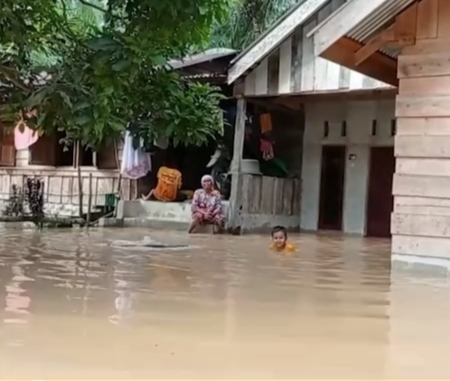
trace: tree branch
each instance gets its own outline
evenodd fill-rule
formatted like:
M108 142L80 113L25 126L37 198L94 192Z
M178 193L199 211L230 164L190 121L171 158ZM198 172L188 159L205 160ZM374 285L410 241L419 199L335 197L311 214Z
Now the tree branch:
M22 80L21 82L20 76L17 70L3 65L0 65L0 73L3 74L4 78L11 83L17 87L24 91L29 91L32 89L26 85Z

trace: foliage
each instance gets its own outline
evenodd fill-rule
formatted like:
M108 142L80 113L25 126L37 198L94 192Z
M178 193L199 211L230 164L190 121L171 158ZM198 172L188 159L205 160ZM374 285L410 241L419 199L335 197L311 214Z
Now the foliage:
M237 49L243 49L247 47L266 31L289 9L296 4L306 0L237 0L232 8L228 18L223 22L216 23L213 31L213 35L211 44L215 47L227 47Z
M45 216L44 211L44 183L42 180L34 178L28 178L25 187L25 197L31 216L32 220L37 227L42 227L43 221Z
M148 91L154 100L149 106L148 112L130 123L129 130L136 137L142 138L146 142L152 142L169 135L173 137L173 142L175 146L181 143L187 145L199 145L207 143L208 138L214 138L216 133L223 134L223 128L222 111L219 106L222 95L212 90L209 85L192 82L180 82L175 74L165 71L154 78L161 79L165 82L160 85L150 84Z
M220 96L210 86L185 83L167 64L169 59L182 57L194 50L200 49L209 43L211 27L214 22L222 22L226 17L231 0L109 0L102 2L83 0L3 0L0 18L0 39L2 50L0 72L0 82L7 84L4 97L8 99L9 110L3 109L3 117L15 118L18 111L34 109L38 112L27 123L43 131L65 130L68 141L79 140L85 145L96 146L109 139L115 138L130 124L133 134L148 141L161 136L172 137L176 143L200 145L210 137L222 132L223 122L219 107ZM91 20L81 13L79 6L91 9ZM45 67L36 67L37 61Z
M20 217L24 216L24 199L22 189L16 185L12 185L12 193L8 200L5 208L2 212L3 216L12 217Z
M2 213L3 216L10 217L15 217L30 218L36 226L41 227L45 216L44 211L44 184L42 180L34 178L28 178L24 186L24 189L13 184L11 189L12 193L9 198L6 206Z

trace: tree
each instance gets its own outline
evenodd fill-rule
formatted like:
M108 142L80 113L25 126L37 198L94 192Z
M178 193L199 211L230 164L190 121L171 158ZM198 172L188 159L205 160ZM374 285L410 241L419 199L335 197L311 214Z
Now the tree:
M238 0L233 5L228 18L225 21L217 22L214 27L211 45L215 47L227 47L237 49L245 49L267 30L289 9L297 3L305 0Z
M2 49L0 72L0 81L5 84L3 97L8 101L9 113L2 113L11 117L24 110L36 110L35 116L29 115L29 124L48 133L57 129L64 130L67 141L78 140L87 145L98 146L109 139L116 138L128 125L134 136L143 138L148 143L162 136L173 137L175 144L201 144L223 130L222 112L219 107L221 96L208 85L184 82L167 64L170 59L179 58L208 44L213 23L226 19L231 0L108 0L103 2L90 0L3 0L0 18L0 41ZM76 16L80 6L91 8L95 17L84 25ZM36 67L36 61L43 63L43 67Z

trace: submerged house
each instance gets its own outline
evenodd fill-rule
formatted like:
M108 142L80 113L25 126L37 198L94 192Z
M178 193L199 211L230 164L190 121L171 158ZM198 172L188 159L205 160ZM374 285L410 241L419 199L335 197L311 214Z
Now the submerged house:
M0 124L0 211L4 208L10 196L13 185L22 188L27 178L38 177L44 180L44 196L47 213L51 215L64 216L77 216L79 212L79 193L78 164L81 168L81 181L83 194L87 195L89 191L89 177L92 176L92 203L93 207L105 205L105 195L117 193L121 189L123 196L129 198L132 194L132 180L123 180L121 188L119 186L119 169L120 147L110 146L96 152L76 144L66 148L58 141L63 137L56 134L49 136L45 135L38 137L37 141L30 145L25 144L16 148L15 137L19 140L30 140L27 129L23 134L15 129L15 126ZM88 198L84 196L83 201L85 211L87 208Z
M79 216L80 189L78 175L78 167L80 167L83 210L85 213L88 206L89 180L92 176L92 204L93 208L105 206L107 195L120 195L120 199L127 201L140 198L142 193L148 192L146 181L126 179L120 176L120 167L122 156L122 142L104 147L97 152L76 144L66 147L59 142L63 135L57 133L50 136L44 135L38 137L36 142L28 136L28 131L21 133L12 125L0 124L0 212L4 209L11 194L12 186L23 187L27 178L34 177L42 178L44 185L44 199L46 211L49 215L66 216ZM170 61L171 66L188 80L205 81L221 87L225 91L231 87L226 84L227 77L226 72L230 60L236 55L236 51L228 49L211 49L179 61ZM15 140L15 134L17 139L25 142L20 147L16 147Z
M389 196L395 198L392 218L392 248L393 258L412 258L415 262L442 263L449 269L450 247L450 68L449 62L450 46L450 0L351 0L334 11L331 15L308 34L316 56L325 58L346 67L398 87L398 94L393 105L397 122L396 134L394 143L396 164L393 185Z
M332 14L347 7L345 0L306 0L295 6L268 31L243 52L232 62L228 72L228 82L234 85L234 93L238 101L233 164L233 187L230 202L230 226L247 230L260 226L284 225L292 229L301 229L310 231L333 230L365 236L390 236L390 229L392 205L392 179L395 168L394 149L394 137L396 133L395 108L396 84L389 75L375 75L370 71L361 71L348 64L350 58L334 61L317 55L311 34L327 22ZM275 149L287 153L291 177L281 178L246 174L242 167L242 149L245 131L245 109L257 105L273 116L281 115L273 127L274 133L282 142L281 146L275 141ZM367 31L360 29L355 32L362 38L368 38Z

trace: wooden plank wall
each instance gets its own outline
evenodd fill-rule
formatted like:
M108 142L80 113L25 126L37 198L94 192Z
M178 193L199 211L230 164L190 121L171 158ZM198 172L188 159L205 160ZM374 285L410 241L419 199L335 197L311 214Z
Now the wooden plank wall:
M243 175L243 202L242 213L254 215L266 215L300 216L301 194L301 180L292 178L278 178L265 176Z
M399 93L396 104L397 130L395 149L397 160L393 191L395 199L392 223L393 244L392 249L393 253L450 257L450 0L424 0L417 5L416 45L404 48L398 60Z
M355 90L370 89L388 87L386 84L316 56L314 52L313 39L305 37L310 31L344 4L346 0L331 0L316 15L297 28L294 33L247 75L245 82L245 96L286 94L303 92L324 91Z

